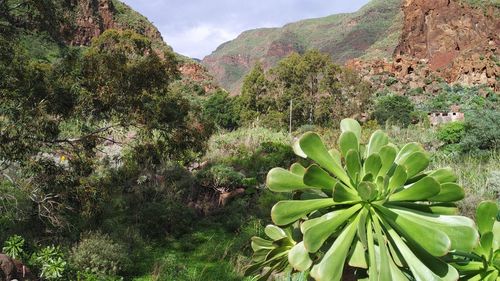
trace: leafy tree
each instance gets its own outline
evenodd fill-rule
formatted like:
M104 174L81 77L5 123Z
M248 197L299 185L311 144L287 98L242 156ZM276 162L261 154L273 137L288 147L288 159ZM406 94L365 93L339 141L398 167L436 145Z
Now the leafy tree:
M466 115L465 128L465 134L461 141L461 145L464 151L470 151L492 149L498 148L500 145L500 112L497 110L483 110L479 112L472 112Z
M239 123L239 117L234 98L231 98L227 92L223 91L218 91L210 96L205 102L203 110L203 114L207 120L211 120L219 127L232 130L232 129L236 129Z
M404 126L408 126L412 121L412 114L414 111L414 106L409 98L405 96L393 95L388 95L378 99L375 104L375 108L373 114L375 118L380 124L384 124L389 121L395 123L400 124Z

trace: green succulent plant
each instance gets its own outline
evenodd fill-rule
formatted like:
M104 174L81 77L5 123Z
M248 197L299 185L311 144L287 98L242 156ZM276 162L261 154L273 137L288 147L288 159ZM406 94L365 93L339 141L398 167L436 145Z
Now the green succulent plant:
M304 250L288 251L288 262L298 271L310 271L310 276L319 281L340 281L345 265L356 268L360 278L370 280L417 280L421 281L442 280L458 280L459 272L441 258L453 251L469 252L475 247L479 239L475 224L471 219L456 215L458 210L454 202L464 198L464 191L456 182L457 178L449 167L425 172L429 164L429 156L419 143L409 143L400 148L390 143L387 135L380 130L373 133L365 146L360 144L361 126L354 119L346 119L341 122L341 135L338 143L339 149L328 150L318 135L310 132L303 135L293 147L297 155L312 160L313 164L306 168L296 162L289 170L281 168L273 168L267 175L267 187L274 192L295 192L295 200L280 201L272 208L271 215L273 222L278 226L299 225L303 239L299 244Z
M461 280L477 280L494 281L500 279L500 223L498 219L499 210L496 202L484 201L478 207L476 213L476 218L478 225L480 236L480 245L471 253L454 253L455 266L459 271L461 275Z
M306 251L302 243L297 244L293 237L294 228L290 227L283 229L274 225L268 225L265 229L265 233L270 239L265 239L258 237L252 237L251 246L254 252L252 259L253 264L246 269L245 275L250 276L258 276L252 280L261 281L267 280L273 272L282 272L291 269L288 259L290 257L295 257L295 256L308 259L308 257L301 255L295 255L294 252L299 251Z

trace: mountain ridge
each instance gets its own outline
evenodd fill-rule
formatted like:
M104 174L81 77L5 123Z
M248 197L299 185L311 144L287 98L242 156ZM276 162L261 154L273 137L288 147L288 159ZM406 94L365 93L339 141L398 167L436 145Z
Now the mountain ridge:
M392 28L393 24L403 19L400 7L403 0L372 0L356 12L336 14L318 18L301 20L296 22L286 24L281 27L261 28L244 31L236 39L223 43L211 54L204 58L202 62L224 87L233 93L238 92L243 77L258 60L266 68L272 67L277 61L294 52L302 53L309 49L317 49L331 55L335 61L342 63L353 58L379 53L387 55L392 54L397 44L396 39L386 40L389 36L388 31L393 34L398 31ZM375 49L370 48L379 42L379 47Z

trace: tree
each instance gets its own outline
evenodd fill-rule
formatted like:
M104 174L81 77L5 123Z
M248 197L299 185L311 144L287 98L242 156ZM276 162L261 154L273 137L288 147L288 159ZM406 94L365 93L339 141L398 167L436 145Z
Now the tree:
M409 98L405 96L393 95L388 95L378 99L376 102L375 107L373 114L375 118L380 124L384 124L388 121L400 124L406 127L412 122L411 115L414 111L414 106Z
M231 98L227 92L220 90L210 96L205 102L203 109L203 114L207 120L211 120L213 122L218 126L222 128L231 130L236 129L239 123L239 118L235 103L234 98Z

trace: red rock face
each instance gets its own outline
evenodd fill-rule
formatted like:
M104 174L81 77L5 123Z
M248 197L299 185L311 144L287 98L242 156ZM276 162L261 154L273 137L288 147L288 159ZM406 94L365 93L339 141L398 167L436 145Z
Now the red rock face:
M130 27L116 21L115 17L117 13L117 11L111 0L78 0L71 3L76 17L74 30L69 31L70 34L68 42L70 45L83 46L90 45L92 39L98 36L108 29L129 29ZM163 41L160 32L151 24L145 24L144 29L139 31L140 33L153 40ZM132 9L129 13L135 13Z
M398 77L399 83L391 87L397 92L401 84L405 87L400 89L402 92L417 88L433 88L428 83L429 79L440 78L451 84L457 83L468 86L485 84L494 89L500 90L500 83L496 80L500 73L500 67L497 61L500 39L500 19L496 16L499 12L497 7L488 10L476 9L465 6L453 0L407 0L403 6L404 14L404 23L402 37L391 61L383 60L368 61L354 60L347 63L348 67L355 69L368 77L367 78L383 74L387 77Z
M500 21L498 17L499 9L492 6L486 10L469 7L460 3L456 0L407 0L403 6L404 18L403 36L395 52L396 56L427 60L429 68L450 83L459 82L463 84L487 84L498 89L496 78L500 73L500 68L494 58L498 56L498 47L500 43Z

